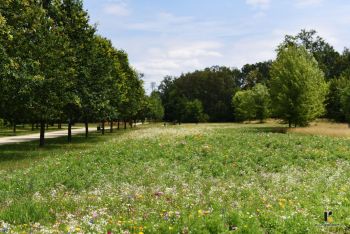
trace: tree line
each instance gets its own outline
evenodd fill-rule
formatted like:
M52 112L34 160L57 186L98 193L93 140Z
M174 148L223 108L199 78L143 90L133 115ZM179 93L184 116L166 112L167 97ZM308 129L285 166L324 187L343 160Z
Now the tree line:
M87 138L88 134L89 122L101 122L103 134L105 122L111 123L111 131L113 127L113 122L124 123L124 128L133 121L151 116L151 109L155 106L149 101L155 98L146 97L143 87L142 75L136 72L129 63L128 56L125 51L113 47L111 41L97 34L95 26L90 25L88 13L83 9L83 4L81 0L2 0L0 7L0 118L12 124L16 129L16 124L23 123L40 124L40 145L44 146L45 132L45 125L52 123L68 123L68 140L71 141L71 125L79 121L85 123Z
M284 41L276 48L277 58L273 61L259 62L255 64L246 64L241 69L216 66L184 74L178 77L165 77L158 89L165 111L164 117L166 121L185 122L196 122L207 121L216 122L252 120L256 119L262 121L269 117L281 118L291 125L306 125L317 117L324 117L342 122L350 120L350 51L346 47L343 52L339 53L313 30L302 30L296 36L286 35ZM192 105L197 108L185 108Z

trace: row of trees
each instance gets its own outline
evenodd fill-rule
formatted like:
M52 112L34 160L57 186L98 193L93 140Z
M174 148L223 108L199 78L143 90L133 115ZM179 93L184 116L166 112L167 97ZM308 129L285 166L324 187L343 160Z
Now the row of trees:
M316 34L314 30L309 31L303 30L295 36L287 35L284 41L277 48L278 55L276 60L244 65L241 70L235 68L215 67L182 75L177 78L166 77L158 88L165 108L165 121L185 121L183 110L187 102L197 101L204 110L199 114L207 117L200 120L219 121L239 121L257 119L262 121L269 116L285 119L291 125L304 125L314 118L321 116L340 121L347 120L348 113L347 109L350 78L350 52L346 48L341 55L333 47Z
M141 76L130 66L126 52L113 47L111 41L96 34L96 27L89 25L89 17L80 0L2 0L0 8L0 118L10 122L15 127L17 123L40 123L40 146L44 145L45 125L49 123L68 123L68 140L71 141L71 127L74 122L81 121L85 123L87 137L88 133L88 122L102 122L102 129L104 133L104 122L109 121L112 125L114 121L124 121L124 126L133 120L148 117L150 109L154 104L149 103L144 91Z

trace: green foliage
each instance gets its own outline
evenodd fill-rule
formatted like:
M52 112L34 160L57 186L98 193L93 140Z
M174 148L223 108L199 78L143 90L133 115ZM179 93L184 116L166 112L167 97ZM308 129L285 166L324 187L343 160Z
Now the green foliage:
M279 46L280 50L282 47L287 48L290 46L301 46L305 47L308 52L311 53L318 63L320 69L324 72L325 78L327 80L338 77L341 73L339 66L340 54L328 43L324 39L317 35L317 32L314 30L310 30L308 31L304 29L301 32L294 36L290 35L285 35L285 41Z
M320 116L324 113L324 102L328 87L326 82L325 82L323 73L318 67L317 61L308 53L304 47L289 46L285 48L281 48L275 61L272 66L271 73L272 78L270 83L273 108L276 116L285 120L290 124L301 125L305 125L310 121Z
M265 85L259 84L256 85L252 88L255 105L256 113L255 117L261 121L259 122L262 122L271 115L271 101L269 92L268 88Z
M230 69L232 68L214 66L200 71L184 74L177 78L166 77L160 85L159 90L165 110L165 114L164 119L168 121L181 121L185 113L183 109L182 109L187 101L193 101L197 99L202 103L204 112L208 115L209 121L216 122L230 121L233 120L233 109L231 103L233 92L235 89L239 89L241 84L240 73L239 69Z
M208 120L208 116L204 113L203 106L200 100L196 99L195 100L186 102L184 108L185 111L182 122L183 121L184 122L192 123L205 122Z
M348 76L344 75L340 76L342 77L336 79L332 79L329 84L329 92L327 96L327 106L326 104L327 112L327 117L328 117L337 121L342 122L346 121L346 114L344 111L344 104L345 104L342 100L346 94L346 90L350 85L350 80Z
M271 103L269 91L266 86L261 84L257 84L250 90L238 91L232 99L232 103L235 109L235 116L237 121L241 121L248 120L258 119L262 122L269 117L270 113Z
M342 114L344 115L345 119L349 124L350 122L350 83L348 79L347 78L347 82L346 86L342 87L342 88L340 91L339 97L340 99ZM342 83L343 84L346 82Z
M145 95L140 77L130 66L126 53L113 47L111 41L95 34L96 29L89 24L89 16L84 9L82 0L56 0L42 1L24 0L22 1L5 1L0 6L0 117L10 122L15 126L16 123L36 123L40 122L42 126L49 122L84 121L101 121L123 119L128 120L137 118L137 113L141 110L142 101ZM42 128L40 145L44 144L44 128Z
M241 70L242 74L241 73L242 78L242 82L241 86L244 88L252 88L257 84L261 83L265 85L270 78L270 74L269 72L271 67L272 61L267 61L265 62L259 62L255 64L247 64L243 66Z
M252 90L247 90L243 91L238 91L233 98L233 103L235 110L235 116L237 121L252 120L256 117L256 113L255 102Z
M325 74L325 79L330 81L330 91L327 96L326 117L333 119L340 122L345 121L345 117L344 113L342 109L342 104L340 99L341 93L341 89L347 85L347 80L342 78L348 74L349 74L350 68L349 66L350 62L350 54L349 49L345 48L342 54L338 53L333 47L322 38L318 36L315 30L305 31L307 30L303 30L298 34L294 36L287 35L284 42L280 47L285 47L289 45L301 45L305 47L314 57L317 61L320 68Z
M154 91L154 93L153 91L148 99L149 105L149 109L148 118L155 121L160 121L163 119L164 115L164 108L162 104L161 98L159 93Z

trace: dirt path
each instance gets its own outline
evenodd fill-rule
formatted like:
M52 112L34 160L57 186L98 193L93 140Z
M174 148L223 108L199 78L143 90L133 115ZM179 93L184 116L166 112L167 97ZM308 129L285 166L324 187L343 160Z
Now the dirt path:
M36 134L31 134L18 136L4 137L0 137L0 145L11 144L19 143L23 142L27 142L39 140L40 136L40 133L34 133ZM59 131L45 132L45 139L57 138L60 137L67 136L67 130L61 130ZM75 135L85 133L85 128L79 128L75 129L72 129L72 135ZM96 127L89 129L89 132L94 131L95 131Z

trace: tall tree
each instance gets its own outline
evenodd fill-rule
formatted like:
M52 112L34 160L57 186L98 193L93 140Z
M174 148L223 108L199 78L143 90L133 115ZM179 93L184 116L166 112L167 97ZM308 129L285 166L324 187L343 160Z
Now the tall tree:
M123 51L119 51L118 57L120 64L120 68L123 75L120 77L119 88L120 97L118 107L120 111L120 117L124 122L124 129L127 125L127 122L131 123L131 121L136 119L142 107L142 101L145 96L145 92L143 88L143 82L141 78L143 75L138 73L130 66L127 54Z
M163 119L164 115L164 108L160 97L159 92L153 91L148 98L149 108L148 118L154 121L160 121Z
M338 63L340 55L334 48L321 37L316 34L318 33L314 30L305 30L304 28L301 32L294 36L290 35L286 35L285 40L279 47L289 47L290 45L303 46L305 47L307 51L311 53L318 63L320 69L324 72L326 81L339 76L341 72L339 68Z
M56 24L63 26L63 32L69 41L69 46L66 53L66 57L69 58L69 63L66 64L66 69L71 71L69 75L69 83L64 91L66 95L64 100L62 100L63 112L60 116L60 121L68 122L68 141L72 140L71 131L72 124L76 121L80 120L81 115L84 115L83 121L87 124L86 118L88 97L85 91L90 88L91 82L88 82L91 78L88 60L92 58L92 48L95 29L89 25L89 18L87 13L83 8L82 0L54 0L49 3L46 3L49 17L55 20Z
M1 4L1 13L7 23L11 36L4 44L6 52L11 57L12 74L3 77L5 85L7 84L4 97L8 98L2 104L7 113L13 115L5 117L11 120L18 121L18 117L26 118L36 119L41 122L41 132L40 145L44 144L45 123L55 115L60 107L61 101L64 95L62 91L67 83L65 79L66 73L70 71L64 68L67 57L65 56L68 40L62 33L62 26L57 25L54 20L48 16L48 9L44 8L40 1L28 0L21 1L5 1L5 4Z
M38 7L31 9L24 5L31 3L28 1L17 2L9 1L4 1L0 6L0 28L1 36L0 40L1 56L1 63L2 67L1 72L1 101L1 116L5 119L13 124L15 132L16 123L22 121L26 118L31 107L31 102L33 74L31 74L31 70L38 64L27 56L28 49L28 45L27 41L30 37L30 32L37 29L39 25L36 23L40 20L39 17L28 18L37 13L41 15ZM22 10L22 14L18 15L18 11Z
M291 45L289 46L280 48L276 61L273 63L271 71L271 95L273 107L276 115L288 122L290 127L292 124L304 125L323 114L325 109L324 106L325 96L327 93L328 86L324 79L324 75L318 66L317 62L313 57L304 47L300 46Z

